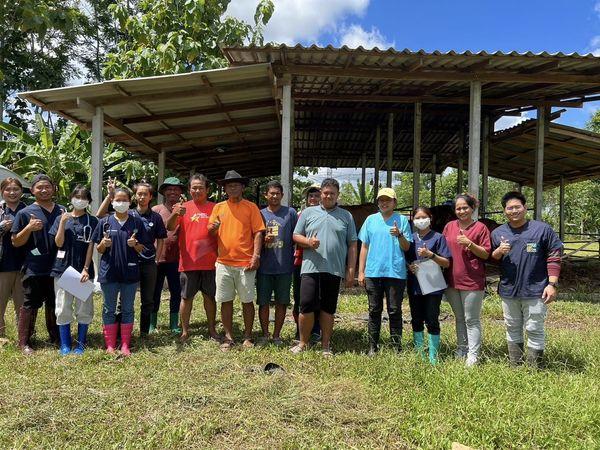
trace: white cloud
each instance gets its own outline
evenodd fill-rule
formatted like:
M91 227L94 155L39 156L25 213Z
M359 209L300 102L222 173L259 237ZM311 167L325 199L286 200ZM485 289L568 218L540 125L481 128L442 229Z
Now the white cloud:
M600 17L600 1L597 1L594 6L594 10Z
M378 29L374 26L372 26L370 31L365 30L363 27L357 24L353 24L348 27L342 27L341 31L340 44L345 45L352 48L356 48L360 46L369 49L376 47L380 49L386 49L390 47L394 47L395 42L388 42Z
M595 56L600 56L600 35L596 35L590 40L589 47L591 53ZM597 6L597 8L600 4L599 2Z
M337 24L353 16L362 16L366 11L370 0L274 0L275 11L264 32L265 42L273 41L277 43L294 44L300 42L315 43L323 32L337 32ZM253 24L253 17L258 0L233 0L227 10L227 14Z
M494 131L497 131L505 129L510 128L519 124L528 119L527 113L522 113L521 116L503 116L497 120L494 127Z

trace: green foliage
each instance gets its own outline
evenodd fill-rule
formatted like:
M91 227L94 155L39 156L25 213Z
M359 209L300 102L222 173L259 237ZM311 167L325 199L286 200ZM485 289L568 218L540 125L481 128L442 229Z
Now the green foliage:
M179 73L224 67L227 63L220 50L220 46L241 45L246 42L262 43L262 29L272 15L274 6L271 0L260 0L256 10L254 28L240 20L225 15L229 0L140 0L134 8L126 1L119 1L109 6L123 36L115 51L108 54L103 75L108 78L126 78L155 75Z
M351 182L343 182L340 188L340 200L341 204L346 205L357 205L362 204L360 195L361 187L361 183L357 181L356 185ZM374 196L374 189L372 184L366 183L365 186L365 203L372 203L375 201Z

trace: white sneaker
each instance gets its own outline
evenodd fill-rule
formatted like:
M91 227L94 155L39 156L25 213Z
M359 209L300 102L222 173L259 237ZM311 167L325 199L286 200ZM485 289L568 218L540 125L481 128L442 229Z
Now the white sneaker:
M465 363L466 367L472 367L478 364L478 360L477 356L472 355L468 355Z

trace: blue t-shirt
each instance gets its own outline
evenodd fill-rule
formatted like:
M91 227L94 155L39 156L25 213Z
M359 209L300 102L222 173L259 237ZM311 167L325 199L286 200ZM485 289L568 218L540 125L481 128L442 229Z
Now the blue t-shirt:
M64 240L63 246L57 252L57 256L53 264L51 275L58 278L70 265L80 273L84 268L88 246L92 243L91 236L98 223L98 219L87 213L79 217L74 217L68 220L65 225ZM60 220L60 216L55 219L55 221L49 232L50 237L54 240L59 228ZM93 260L88 267L89 276L92 280L95 276ZM64 251L64 255L60 252Z
M301 214L293 233L309 237L316 236L320 241L320 246L315 250L308 248L303 248L303 257L301 273L319 273L323 272L344 278L345 272L348 246L357 239L356 229L353 217L349 212L337 206L331 210L326 210L322 205L306 208Z
M519 228L513 228L508 224L504 224L494 230L491 235L492 243L492 249L498 248L504 239L511 244L511 251L500 260L501 274L498 289L500 297L513 298L541 298L543 291L548 283L547 260L549 253L562 248L562 243L552 228L544 222L533 220L528 220L525 225Z
M55 204L51 212L35 203L20 210L16 215L11 232L15 234L19 233L26 227L30 220L32 215L41 220L43 224L42 230L32 232L28 240L23 247L25 254L25 258L23 266L25 276L49 276L56 256L57 249L54 240L48 233L56 218L60 216L66 209L62 206Z
M128 212L134 216L138 217L142 222L146 231L145 235L143 237L138 233L136 233L136 237L140 243L144 244L145 248L139 255L139 261L142 263L151 262L155 262L156 252L155 241L158 239L165 239L167 236L167 231L161 216L156 212L149 208L144 214L139 213L136 209L132 209Z
M105 232L109 233L112 243L111 247L107 248L101 256L99 267L98 281L101 283L135 283L139 281L139 260L137 252L132 248L127 245L127 241L136 231L136 237L140 243L142 239L148 240L147 233L143 222L138 216L128 215L126 222L122 225L119 223L114 214L101 218L92 235L92 240L98 244L102 239Z
M422 238L418 235L418 231L413 233L413 241L409 249L406 253L406 260L408 264L412 264L414 262L423 258L419 257L417 252L419 247L425 247L427 248L439 256L449 259L452 257L445 238L442 234L432 230L431 230ZM408 292L414 295L422 295L418 281L415 275L409 272L407 282ZM445 290L440 290L427 295L441 295Z
M260 264L258 272L264 274L291 274L294 268L293 263L294 253L293 232L299 217L294 209L286 206L281 206L276 212L272 212L267 208L262 209L261 211L268 233L275 235L274 241L263 245Z
M385 221L381 213L369 215L360 230L358 237L360 241L368 246L368 250L365 271L365 276L371 278L377 278L381 277L401 279L406 279L407 274L404 253L400 246L399 238L391 235L390 230L394 225L395 221L400 230L408 241L412 242L411 228L406 217L395 212Z
M3 232L1 229L2 237L1 243L2 247L2 257L0 260L0 272L5 272L20 271L23 265L25 253L24 252L23 247L14 247L11 240L12 234L10 229ZM14 225L16 214L26 206L23 202L19 202L15 211L11 210L6 204L1 211L0 218L0 222L7 220L12 220Z

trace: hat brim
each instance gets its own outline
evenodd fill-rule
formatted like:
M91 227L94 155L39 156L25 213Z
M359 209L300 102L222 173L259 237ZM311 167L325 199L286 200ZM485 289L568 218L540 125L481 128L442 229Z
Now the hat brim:
M249 183L249 178L242 177L240 178L232 178L217 180L217 184L223 186L227 183L238 182L243 184L247 186Z
M186 185L182 184L174 184L168 183L165 183L161 184L158 190L158 192L162 195L165 189L170 186L180 187L183 190L185 190Z

